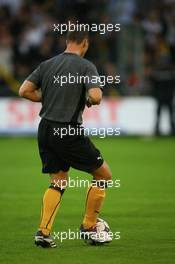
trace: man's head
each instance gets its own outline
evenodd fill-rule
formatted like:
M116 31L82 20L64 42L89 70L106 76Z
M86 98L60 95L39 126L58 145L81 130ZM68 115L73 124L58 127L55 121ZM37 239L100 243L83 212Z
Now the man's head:
M67 48L70 49L75 49L79 51L79 55L83 57L87 51L89 46L89 36L88 31L80 31L74 30L76 31L69 31L67 34L66 42L67 44Z

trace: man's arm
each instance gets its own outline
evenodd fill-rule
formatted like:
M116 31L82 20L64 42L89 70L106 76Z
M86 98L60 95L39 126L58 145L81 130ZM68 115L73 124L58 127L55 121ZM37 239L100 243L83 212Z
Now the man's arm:
M32 82L25 80L23 84L21 86L19 90L19 96L20 96L29 100L33 102L41 102L42 96L41 89L37 89L39 88Z
M91 107L93 105L99 105L102 99L102 92L101 88L100 77L97 70L96 66L92 63L91 62L87 62L86 69L84 76L88 77L89 78L85 79L85 84L87 95L87 101L86 103L87 107Z
M100 88L92 88L88 90L87 104L86 102L87 107L91 107L93 105L99 105L102 99L102 92Z

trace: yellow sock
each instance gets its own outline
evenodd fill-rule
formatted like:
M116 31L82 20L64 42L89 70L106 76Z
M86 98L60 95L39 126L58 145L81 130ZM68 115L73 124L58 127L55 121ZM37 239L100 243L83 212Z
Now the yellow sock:
M58 209L60 205L61 199L61 195L62 195L60 191L50 188L46 190L46 191L43 198L43 203L41 215L41 221L39 227L43 234L48 235L50 234L53 223Z
M105 189L101 189L98 187L94 186L90 186L88 189L86 202L86 206L85 215L83 221L83 226L86 230L96 224L99 213L104 201L105 197Z

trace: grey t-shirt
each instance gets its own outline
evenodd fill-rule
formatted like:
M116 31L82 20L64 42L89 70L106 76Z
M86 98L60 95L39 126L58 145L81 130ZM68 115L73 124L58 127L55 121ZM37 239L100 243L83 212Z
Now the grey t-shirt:
M99 75L96 68L92 63L85 59L73 53L63 53L61 54L41 63L37 69L30 74L27 80L33 82L38 88L41 88L42 94L42 108L40 112L40 116L45 119L65 123L82 123L82 114L85 107L86 101L86 92L91 88L100 88L100 82Z

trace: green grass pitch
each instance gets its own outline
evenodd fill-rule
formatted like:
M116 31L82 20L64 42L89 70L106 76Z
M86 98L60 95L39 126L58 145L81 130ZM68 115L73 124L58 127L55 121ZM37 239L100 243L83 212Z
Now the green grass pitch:
M33 237L38 225L40 213L40 207L42 196L49 183L47 176L41 174L36 140L32 138L0 138L0 145L0 263L7 264L15 263L26 264L56 263L75 264L87 264L91 263L108 264L173 264L175 259L175 140L170 138L161 139L120 138L92 139L101 150L105 158L109 163L112 169L114 179L121 179L121 188L107 189L107 196L101 217L108 221L113 232L121 231L121 238L104 247L93 247L85 245L82 240L66 240L62 243L56 241L59 246L55 249L44 249L33 246ZM82 188L73 189L69 188L65 193L53 230L56 232L70 229L76 231L81 223L83 215L86 189ZM90 176L82 172L71 170L70 177L84 177L90 179Z

